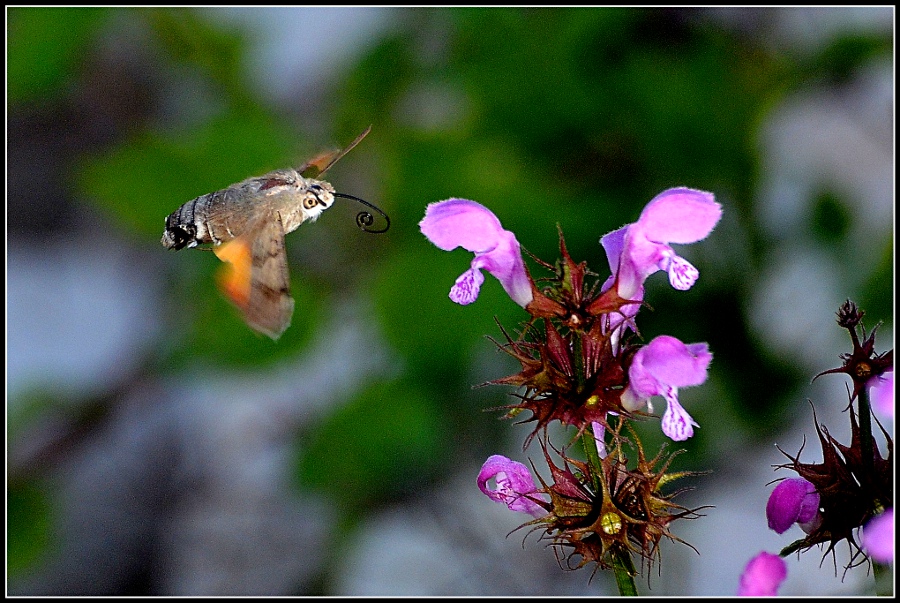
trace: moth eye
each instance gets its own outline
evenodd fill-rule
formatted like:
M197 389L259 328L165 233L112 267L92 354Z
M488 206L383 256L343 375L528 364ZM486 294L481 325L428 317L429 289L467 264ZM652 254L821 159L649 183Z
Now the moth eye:
M307 196L303 201L303 207L308 210L315 208L318 203L318 199L314 196Z

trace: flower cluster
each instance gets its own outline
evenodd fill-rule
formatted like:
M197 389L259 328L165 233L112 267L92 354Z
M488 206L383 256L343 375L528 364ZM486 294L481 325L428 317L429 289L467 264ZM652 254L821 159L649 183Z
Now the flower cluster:
M782 479L771 493L766 510L769 527L781 535L796 523L807 536L782 549L780 556L784 557L796 551L805 551L816 545L827 546L825 554L834 553L836 545L846 539L852 555L847 568L873 560L878 564L893 563L893 488L892 439L879 421L872 407L884 417L893 417L893 377L892 350L881 355L874 352L875 328L868 337L862 324L863 312L848 299L837 313L839 325L849 331L853 346L853 352L841 356L843 362L840 367L822 372L818 375L842 373L849 375L853 382L848 410L851 432L850 445L844 445L830 435L826 427L818 423L813 409L814 426L822 451L822 462L805 464L799 460L800 452L794 456L783 452L790 462L776 467L794 470L799 477ZM787 572L772 561L765 563L756 560L773 556L763 552L753 560L742 578L740 594L751 594L773 583L772 577L778 575L783 580ZM873 436L872 421L874 417L886 442L887 458L883 457ZM861 544L855 539L859 529Z
M569 565L580 567L590 562L634 574L631 555L636 554L649 564L657 557L661 537L678 540L668 528L675 519L697 516L696 512L676 505L662 487L691 472L667 472L673 455L659 454L649 461L628 421L653 414L652 397L661 396L667 405L660 424L665 435L678 443L692 437L697 424L679 401L678 389L705 383L712 356L706 343L687 344L663 334L642 345L635 320L643 304L645 280L657 271L665 271L674 289L687 290L697 281L700 272L670 246L691 243L707 238L723 212L711 193L685 188L672 188L661 193L647 204L638 220L600 238L612 274L601 283L583 262L572 260L560 231L560 259L553 265L535 259L552 274L538 283L526 269L519 242L487 207L466 199L451 199L429 205L419 228L438 248L449 251L461 247L475 254L473 261L450 289L450 300L463 305L474 303L485 280L482 269L497 278L512 299L531 316L514 337L504 330L505 343L497 344L521 364L521 372L490 382L518 387L517 402L506 407L509 419L530 411L522 423L534 423L524 447L538 436L550 474L547 482L538 474L539 487L526 466L499 455L489 457L476 480L483 493L512 509L535 517L527 524L540 528L565 555ZM558 450L549 443L547 427L554 421L576 428L576 437ZM584 445L586 461L575 460L567 449L579 437ZM636 452L636 466L630 469L626 452L629 447ZM551 460L551 449L562 460L560 465Z

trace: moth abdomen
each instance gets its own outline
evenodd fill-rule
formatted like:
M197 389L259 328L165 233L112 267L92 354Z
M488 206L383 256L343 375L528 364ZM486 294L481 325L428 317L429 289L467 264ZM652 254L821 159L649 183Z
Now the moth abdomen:
M198 244L196 219L196 205L202 197L198 197L184 204L166 218L166 226L161 241L162 245L169 249L178 250L188 246L192 247Z
M185 203L166 218L166 227L161 242L165 248L177 250L187 247L194 247L199 244L217 242L221 242L212 236L210 218L223 203L222 198L229 189L225 189L197 197Z
M161 239L162 245L168 249L179 250L191 244L196 245L196 228L192 225L187 225L177 224L172 226L167 226Z

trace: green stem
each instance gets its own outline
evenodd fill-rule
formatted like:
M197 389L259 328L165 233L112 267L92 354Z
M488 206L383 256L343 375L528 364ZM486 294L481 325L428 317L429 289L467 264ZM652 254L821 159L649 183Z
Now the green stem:
M859 422L862 457L864 465L864 474L874 479L874 446L872 432L871 412L868 387L863 387L858 394L859 416ZM876 595L881 596L893 596L893 579L891 567L884 565L873 560L873 572L876 582ZM875 502L876 510L882 510L892 502L876 498Z
M890 566L873 561L873 572L876 583L876 596L893 596L893 572Z
M862 458L865 476L872 476L874 471L874 455L872 429L871 412L869 398L868 387L863 387L858 393L859 422L861 442Z
M634 580L635 569L630 554L626 551L619 550L612 555L614 572L620 596L638 596L638 594ZM582 443L588 464L592 469L592 484L595 492L602 492L601 478L603 469L592 427L588 425L582 433ZM578 333L573 333L573 354L578 391L585 387L584 378L582 340Z
M595 492L602 492L602 487L600 481L600 477L602 470L602 465L599 456L593 431L591 427L587 426L582 433L581 440L587 461L591 469L592 486Z
M599 457L592 427L587 424L582 433L582 443L587 460L592 470L592 485L596 493L601 491L600 477L602 470L602 465ZM583 365L582 342L581 338L579 334L572 332L573 343L572 348L575 369L576 383L577 388L580 392L584 386L583 377Z
M614 572L618 589L621 596L638 596L638 594L634 580L635 569L630 554L626 551L619 550L612 555ZM602 469L601 461L597 450L597 446L592 429L588 426L581 435L582 444L588 463L592 469L592 484L596 492L602 492L602 486L599 482Z
M571 334L572 342L572 356L573 356L576 387L579 394L583 393L585 386L585 373L584 368L583 345L581 334L573 331Z
M613 563L617 586L621 596L639 596L634 582L633 576L635 572L632 560L629 554L624 551L619 551L613 555Z

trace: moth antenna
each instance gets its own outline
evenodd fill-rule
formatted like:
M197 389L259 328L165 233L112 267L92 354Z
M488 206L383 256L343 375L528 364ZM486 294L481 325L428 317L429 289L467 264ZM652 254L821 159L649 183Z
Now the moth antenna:
M357 226L362 230L369 233L384 233L390 228L390 219L386 213L376 206L362 199L351 195L340 193L334 193L334 197L346 198L356 201L374 210L385 219L386 225L381 229L370 229L375 219L373 215L369 212L364 210L358 213L356 217Z

